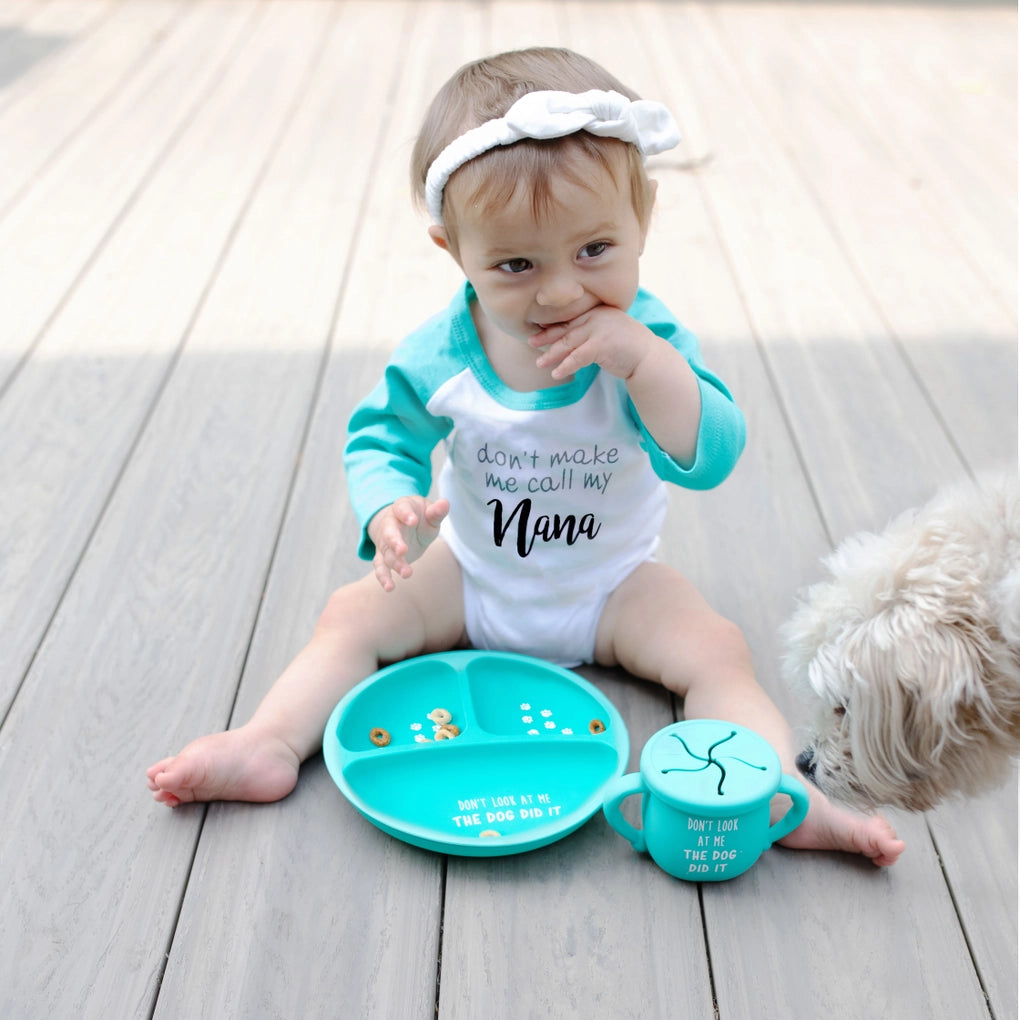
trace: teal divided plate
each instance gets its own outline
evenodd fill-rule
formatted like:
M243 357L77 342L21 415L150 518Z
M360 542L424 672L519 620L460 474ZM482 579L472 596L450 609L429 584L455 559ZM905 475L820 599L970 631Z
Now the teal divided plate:
M523 852L554 842L575 830L601 808L604 786L625 771L630 743L622 717L599 690L569 670L524 656L491 652L457 651L414 658L378 671L349 692L332 712L323 739L324 760L335 783L362 815L389 835L426 849L465 856L495 856Z

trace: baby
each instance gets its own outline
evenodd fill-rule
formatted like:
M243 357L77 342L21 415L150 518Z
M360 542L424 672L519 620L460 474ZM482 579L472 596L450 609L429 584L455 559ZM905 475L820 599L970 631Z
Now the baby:
M374 563L372 573L332 594L309 642L274 684L246 726L197 740L146 773L155 800L171 806L194 800L276 801L294 789L300 764L319 748L326 719L341 696L381 666L413 656L466 646L530 654L564 665L598 662L659 683L684 699L685 716L727 719L758 731L777 749L786 771L795 772L791 730L754 677L750 655L739 628L714 612L688 580L653 557L667 505L665 481L695 489L717 486L730 473L744 446L744 420L724 384L703 365L697 341L656 298L639 287L638 270L655 194L643 160L678 143L676 124L664 106L640 99L598 65L565 49L535 49L504 54L465 66L442 88L427 112L412 158L414 187L432 216L429 237L455 260L467 278L447 309L420 327L395 352L380 383L352 414L345 457L349 489L362 528L360 554ZM904 847L883 817L849 814L812 788L809 816L784 842L789 846L852 851L889 866ZM447 446L437 499L431 499L431 452L441 440Z

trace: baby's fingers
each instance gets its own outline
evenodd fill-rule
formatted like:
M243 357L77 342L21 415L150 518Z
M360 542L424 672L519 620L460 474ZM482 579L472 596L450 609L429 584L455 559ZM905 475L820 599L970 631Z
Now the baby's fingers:
M414 528L418 523L419 519L414 500L407 498L401 498L394 503L391 509L393 516L399 524L408 528Z
M408 548L402 536L399 528L390 526L384 529L379 536L373 561L373 569L376 577L385 591L392 591L395 586L393 576L394 572L403 577L409 576L410 568L406 560Z
M402 556L398 556L392 549L378 550L373 561L373 571L382 588L388 592L395 589L394 573L405 579L411 575L411 567Z
M595 360L591 343L591 335L586 322L578 320L563 326L551 327L528 342L542 341L535 345L546 348L537 359L536 364L542 368L549 368L555 378L561 378L571 375Z
M390 567L386 562L381 553L377 552L376 556L373 559L373 572L378 582L385 592L393 591L395 587Z
M588 342L588 337L577 341L576 346L563 345L557 345L539 359L538 364L542 367L550 367L553 378L558 379L564 379L593 363L596 359L596 350L594 345Z
M546 366L554 363L569 353L571 346L566 337L570 328L570 324L549 327L530 337L528 344L540 352L537 361L539 365Z
M426 506L424 514L426 523L433 529L438 529L442 522L448 514L450 509L449 501L445 499L439 499L434 502Z

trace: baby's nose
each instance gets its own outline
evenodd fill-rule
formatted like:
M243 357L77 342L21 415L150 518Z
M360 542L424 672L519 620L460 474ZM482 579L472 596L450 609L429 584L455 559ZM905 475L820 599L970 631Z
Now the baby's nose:
M564 307L575 301L583 295L584 291L579 281L566 274L560 274L544 281L536 296L537 303L544 307Z

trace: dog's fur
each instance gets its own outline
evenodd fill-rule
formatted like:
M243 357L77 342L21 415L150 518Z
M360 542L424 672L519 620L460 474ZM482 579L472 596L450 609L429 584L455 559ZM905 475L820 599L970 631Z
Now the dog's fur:
M832 578L810 588L783 633L787 651L784 667L787 681L808 695L817 707L809 743L797 762L827 795L860 806L892 805L922 812L957 794L974 794L1002 782L1020 751L1020 483L1013 472L979 484L950 487L921 509L899 516L882 534L860 534L845 540L825 562Z

